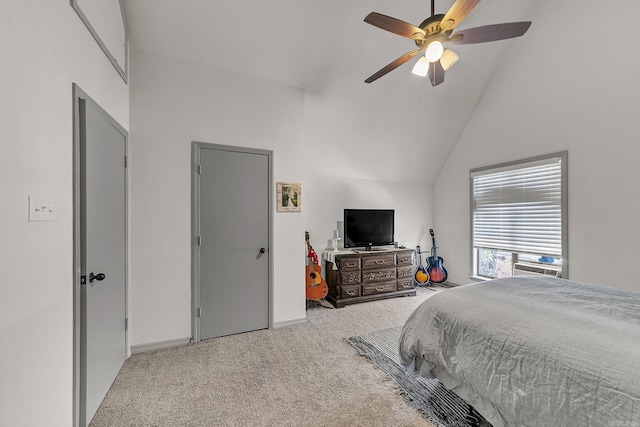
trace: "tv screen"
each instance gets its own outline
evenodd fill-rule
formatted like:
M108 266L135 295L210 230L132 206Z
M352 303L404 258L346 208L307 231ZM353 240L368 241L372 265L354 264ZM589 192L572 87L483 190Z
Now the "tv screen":
M344 209L344 248L362 247L369 248L373 246L394 245L394 210L390 209Z

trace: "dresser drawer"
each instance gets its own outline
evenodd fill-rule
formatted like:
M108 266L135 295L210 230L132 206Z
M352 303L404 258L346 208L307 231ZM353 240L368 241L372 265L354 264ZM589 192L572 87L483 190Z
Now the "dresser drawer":
M361 281L361 273L359 269L354 271L339 271L339 285L359 284Z
M337 262L341 271L360 270L361 266L361 259L357 257L341 257Z
M398 279L407 278L413 278L413 267L414 266L411 265L407 266L397 267L397 277Z
M360 296L360 285L350 285L346 286L341 286L340 289L340 298L344 299L345 298L349 298L356 297Z
M409 278L399 279L397 281L397 290L407 290L415 288L415 285L413 277Z
M367 283L379 281L390 280L396 280L396 267L383 269L373 270L362 270L362 284Z
M362 258L362 269L378 268L395 266L395 254L386 254L384 255L365 257Z
M412 251L410 252L406 252L398 253L397 256L396 265L399 266L413 265L413 253Z
M394 279L393 281L379 282L370 284L362 285L362 291L363 295L368 295L389 292L396 291L396 282Z

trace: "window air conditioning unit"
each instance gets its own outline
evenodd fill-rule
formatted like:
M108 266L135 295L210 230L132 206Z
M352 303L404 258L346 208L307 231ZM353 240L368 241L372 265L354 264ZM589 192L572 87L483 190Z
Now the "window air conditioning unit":
M513 276L524 275L546 275L556 277L560 277L561 270L560 266L547 265L531 263L525 263L519 262L514 264L513 269Z

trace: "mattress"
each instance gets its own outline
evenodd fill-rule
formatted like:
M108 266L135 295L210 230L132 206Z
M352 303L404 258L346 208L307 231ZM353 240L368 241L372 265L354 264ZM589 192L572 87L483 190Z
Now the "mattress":
M542 276L518 276L463 286L443 291L429 298L413 312L403 327L399 343L400 357L406 369L417 375L435 377L477 409L493 426L640 426L640 292L607 287Z

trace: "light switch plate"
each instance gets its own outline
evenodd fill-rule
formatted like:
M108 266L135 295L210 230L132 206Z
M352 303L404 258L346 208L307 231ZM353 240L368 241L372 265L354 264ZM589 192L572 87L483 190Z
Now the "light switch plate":
M37 222L54 221L56 217L55 209L53 203L45 198L33 196L29 195L29 222Z

